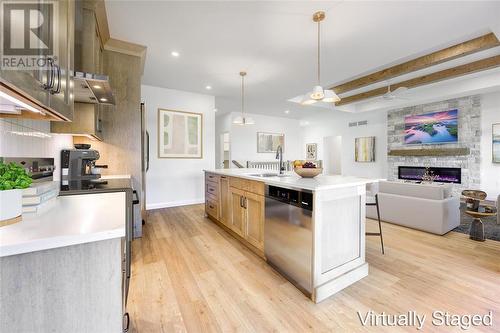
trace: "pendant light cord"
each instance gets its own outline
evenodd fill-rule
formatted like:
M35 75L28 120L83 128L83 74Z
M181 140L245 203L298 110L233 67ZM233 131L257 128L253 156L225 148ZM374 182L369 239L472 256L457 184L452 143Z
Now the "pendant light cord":
M242 94L241 103L241 110L243 120L244 118L244 75L242 75L242 85L241 90Z
M317 68L318 86L321 86L320 81L320 21L318 21L318 25L317 44Z

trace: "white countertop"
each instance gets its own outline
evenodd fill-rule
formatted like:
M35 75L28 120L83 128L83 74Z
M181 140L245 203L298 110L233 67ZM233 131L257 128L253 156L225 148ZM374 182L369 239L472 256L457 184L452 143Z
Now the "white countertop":
M251 169L244 168L240 169L222 169L204 170L204 171L222 175L237 177L264 182L265 184L278 186L299 188L314 191L326 190L359 185L364 185L370 183L377 182L377 179L373 179L350 176L332 175L320 175L313 178L302 178L293 172L286 172L286 177L265 177L251 176L252 174L273 173L277 174L278 172L274 170Z
M126 203L125 192L116 192L112 193L104 193L63 196L57 197L56 201L51 209L39 215L24 214L21 222L6 226L0 228L0 257L62 247L115 238L125 237L126 215Z

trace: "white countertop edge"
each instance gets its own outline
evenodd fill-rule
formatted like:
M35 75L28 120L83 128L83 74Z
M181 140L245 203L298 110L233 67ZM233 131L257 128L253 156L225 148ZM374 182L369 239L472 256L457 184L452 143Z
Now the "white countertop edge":
M303 183L316 179L314 178L302 178L292 172L287 172L291 177L263 177L249 176L248 173L275 173L275 170L249 169L205 169L202 171L230 177L237 177L250 180L263 182L264 184L286 187L292 187L314 191L321 191L354 186L359 186L368 184L378 182L378 179L373 179L350 176L332 175L323 175L322 178L330 177L340 178L338 177L350 178L354 179L346 183L334 184L314 184L314 186Z
M83 244L93 242L125 237L125 227L83 235L79 234L61 237L41 238L43 239L31 240L26 242L10 245L0 246L0 257L3 257L33 252L58 248L68 246Z

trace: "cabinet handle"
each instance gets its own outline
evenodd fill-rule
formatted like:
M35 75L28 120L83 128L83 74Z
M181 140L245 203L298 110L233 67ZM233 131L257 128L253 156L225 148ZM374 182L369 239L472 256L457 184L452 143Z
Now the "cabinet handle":
M55 74L53 70L53 59L51 58L47 58L48 69L47 70L47 82L43 84L42 85L45 90L49 90L53 87L54 81L53 83Z
M244 204L243 208L247 209L247 199L245 196L244 200Z
M57 94L61 92L61 69L59 65L54 65L54 67L56 70L56 74L53 75L56 76L57 76L57 83L56 88L51 90L52 95L53 94ZM53 89L54 84L53 82L52 87Z
M244 197L240 196L240 207L244 208L243 207L243 198Z

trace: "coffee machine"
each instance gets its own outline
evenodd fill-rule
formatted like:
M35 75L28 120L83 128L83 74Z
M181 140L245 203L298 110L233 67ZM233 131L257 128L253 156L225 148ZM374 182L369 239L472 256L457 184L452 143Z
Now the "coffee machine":
M63 185L76 181L98 181L101 176L99 173L94 173L93 170L97 167L95 163L100 157L98 150L88 149L70 149L70 150L61 150L61 181Z

